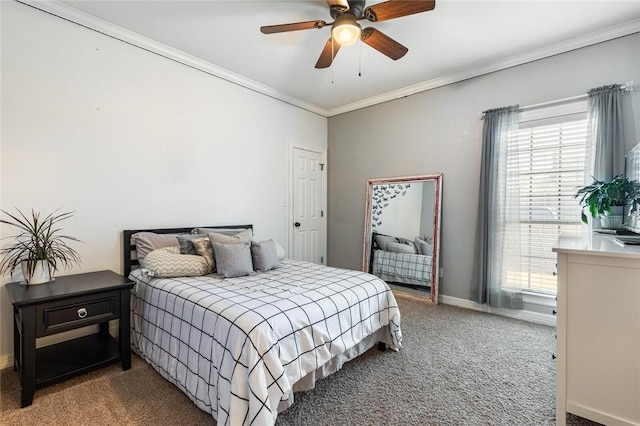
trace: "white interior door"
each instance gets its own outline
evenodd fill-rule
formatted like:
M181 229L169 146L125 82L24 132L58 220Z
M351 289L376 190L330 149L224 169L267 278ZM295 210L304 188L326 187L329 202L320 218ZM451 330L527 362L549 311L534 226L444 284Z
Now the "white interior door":
M324 166L322 153L293 147L293 159L292 163L293 171L293 214L292 227L293 259L306 261L314 263L324 264L324 221L323 202L324 198L323 187L323 181Z

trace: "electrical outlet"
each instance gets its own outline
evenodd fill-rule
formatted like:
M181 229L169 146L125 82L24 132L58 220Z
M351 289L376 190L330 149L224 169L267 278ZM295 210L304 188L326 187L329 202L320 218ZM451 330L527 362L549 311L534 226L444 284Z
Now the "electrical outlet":
M442 278L443 278L444 273L444 269L443 268L439 268L439 277Z

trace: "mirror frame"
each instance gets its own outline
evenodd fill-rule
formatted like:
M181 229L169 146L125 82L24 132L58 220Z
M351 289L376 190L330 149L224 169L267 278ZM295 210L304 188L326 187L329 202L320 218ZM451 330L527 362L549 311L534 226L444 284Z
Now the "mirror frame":
M440 241L441 217L442 182L443 178L443 173L400 177L367 179L363 249L363 256L362 271L369 273L369 268L371 253L371 238L372 232L371 228L372 214L372 197L374 185L401 184L423 182L435 182L434 195L433 254L432 258L431 287L430 299L433 304L438 304L439 288Z

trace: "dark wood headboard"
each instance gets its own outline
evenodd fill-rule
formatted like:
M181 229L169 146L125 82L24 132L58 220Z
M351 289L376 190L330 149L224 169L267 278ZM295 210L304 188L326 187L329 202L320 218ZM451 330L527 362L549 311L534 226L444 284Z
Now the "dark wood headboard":
M137 258L135 243L131 241L133 234L140 232L151 232L159 234L189 234L193 228L230 229L253 229L253 225L229 225L223 226L217 225L215 226L195 226L179 228L148 229L128 230L123 230L123 254L124 276L127 277L134 268L139 265Z

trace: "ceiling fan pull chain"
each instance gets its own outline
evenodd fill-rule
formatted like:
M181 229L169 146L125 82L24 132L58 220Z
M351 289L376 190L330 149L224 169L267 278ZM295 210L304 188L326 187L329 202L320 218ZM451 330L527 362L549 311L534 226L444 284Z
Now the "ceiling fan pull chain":
M362 76L361 71L362 66L361 68L362 57L361 52L362 54L362 44L363 43L359 42L359 69L358 76L360 77Z

